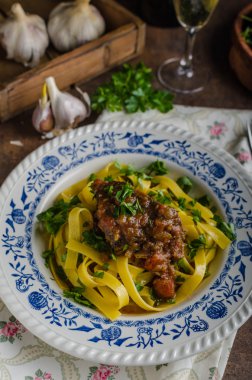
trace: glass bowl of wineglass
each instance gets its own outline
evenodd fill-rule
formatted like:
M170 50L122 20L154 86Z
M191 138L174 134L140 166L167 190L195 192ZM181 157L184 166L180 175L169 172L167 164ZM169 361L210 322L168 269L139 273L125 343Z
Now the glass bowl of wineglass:
M217 5L219 0L173 0L176 16L181 26L185 29L186 33L185 47L183 56L180 58L176 57L168 59L161 64L157 73L158 79L163 86L175 92L182 93L195 93L203 90L209 79L208 73L204 70L198 70L194 67L193 56L193 49L197 32L203 28L208 22L213 12Z

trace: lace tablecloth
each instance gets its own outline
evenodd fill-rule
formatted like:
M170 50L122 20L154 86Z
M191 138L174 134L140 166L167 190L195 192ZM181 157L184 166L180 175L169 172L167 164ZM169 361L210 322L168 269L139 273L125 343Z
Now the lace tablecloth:
M182 360L167 364L145 367L125 367L105 365L101 363L93 363L72 357L49 346L33 335L20 324L16 316L11 315L5 305L0 300L0 380L120 380L188 380L199 379L220 380L223 376L231 348L235 337L235 332L219 344L206 351ZM231 153L244 167L250 176L252 175L252 158L245 130L246 123L252 119L252 111L230 110L175 106L173 110L166 114L161 114L155 111L126 115L122 113L104 113L100 116L99 121L132 119L151 120L179 125L181 128L203 136Z

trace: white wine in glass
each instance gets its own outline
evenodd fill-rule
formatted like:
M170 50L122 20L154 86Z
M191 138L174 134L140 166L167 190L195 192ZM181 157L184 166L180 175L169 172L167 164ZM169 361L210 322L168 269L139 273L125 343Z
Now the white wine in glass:
M218 3L218 0L173 0L176 16L179 22L186 31L186 41L184 54L182 58L171 58L162 63L158 70L158 79L163 86L175 92L182 93L192 93L202 91L208 80L209 76L207 72L201 68L195 68L193 64L193 50L195 41L196 33L208 23L209 19Z

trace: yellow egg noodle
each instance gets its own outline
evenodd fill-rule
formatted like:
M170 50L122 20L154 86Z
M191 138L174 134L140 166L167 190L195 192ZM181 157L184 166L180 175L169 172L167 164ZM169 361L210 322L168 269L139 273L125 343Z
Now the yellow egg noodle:
M173 302L177 304L188 298L204 279L207 273L209 263L215 258L218 248L225 249L231 242L221 230L216 227L212 211L195 200L185 193L175 181L166 175L155 175L150 178L146 176L141 178L128 170L129 166L112 162L95 174L95 178L104 180L108 177L114 181L130 181L133 188L151 196L160 194L171 197L170 206L177 210L186 238L185 256L175 264L176 299L170 302L155 303L150 286L154 273L130 264L126 256L113 256L105 262L101 252L87 244L83 239L83 232L93 228L93 214L96 208L96 202L91 186L93 181L91 176L74 184L60 193L56 199L69 203L74 197L78 197L78 203L71 208L67 216L67 220L58 230L56 234L50 234L48 249L54 253L49 258L48 263L53 276L59 287L64 291L79 288L79 296L86 300L112 321L116 319L121 315L123 308L130 304L134 303L145 312L156 312L165 310L171 307ZM204 236L204 244L195 249L195 254L191 258L189 252L190 243ZM180 207L179 199L183 199L187 207ZM200 220L195 219L195 209L201 216ZM64 278L59 273L59 268L63 270ZM140 289L135 284L141 284Z

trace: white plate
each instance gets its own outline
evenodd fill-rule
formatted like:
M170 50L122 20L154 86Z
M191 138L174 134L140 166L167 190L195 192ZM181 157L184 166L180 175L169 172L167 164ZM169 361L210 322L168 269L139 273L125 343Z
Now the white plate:
M32 153L11 173L2 186L0 194L1 216L1 228L0 295L12 313L34 334L49 344L71 355L93 361L110 364L131 365L148 365L164 363L183 358L203 350L217 343L244 323L251 316L252 306L251 284L252 272L252 227L251 197L248 180L240 165L229 155L203 140L173 126L151 123L130 121L99 124L83 127L50 141ZM189 175L202 191L209 193L222 212L224 218L235 225L237 238L228 250L217 256L211 269L211 276L207 278L191 298L178 306L174 305L169 311L138 316L123 316L113 323L97 312L79 305L63 297L61 291L53 280L41 257L41 253L45 247L36 229L36 215L50 205L58 193L69 185L97 170L109 162L115 160L140 166L145 165L157 159L165 160L172 173Z

